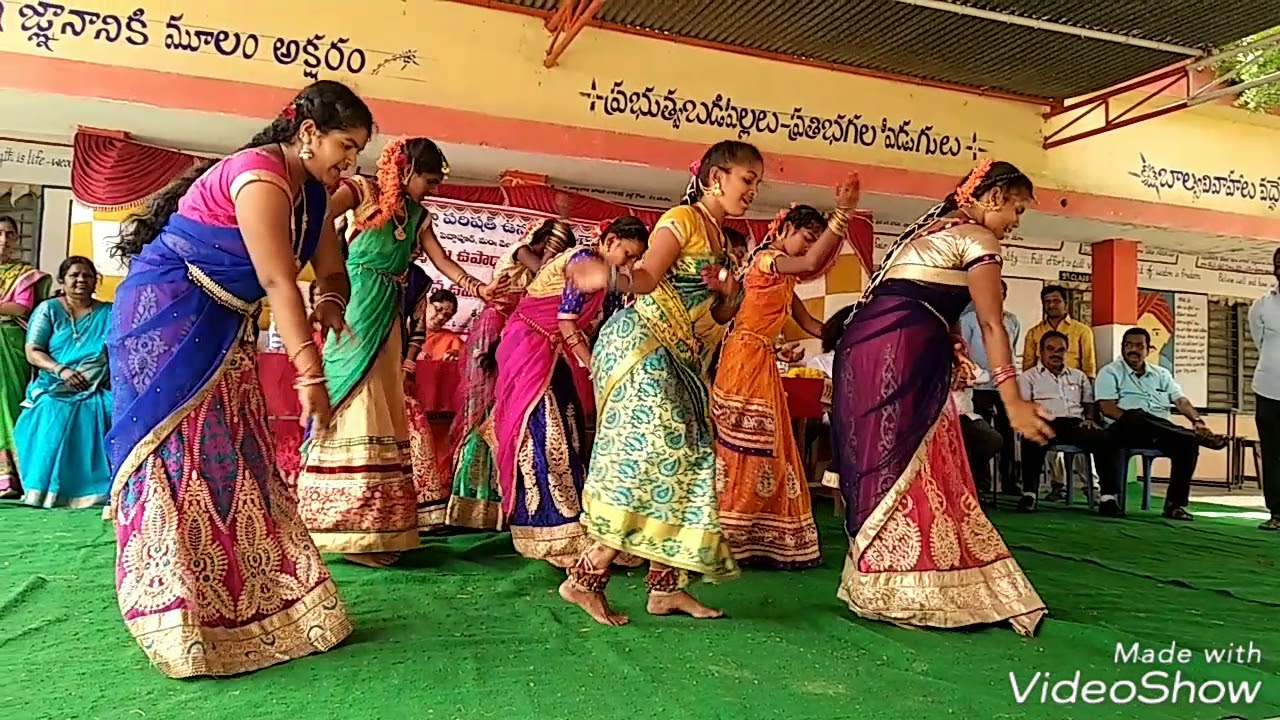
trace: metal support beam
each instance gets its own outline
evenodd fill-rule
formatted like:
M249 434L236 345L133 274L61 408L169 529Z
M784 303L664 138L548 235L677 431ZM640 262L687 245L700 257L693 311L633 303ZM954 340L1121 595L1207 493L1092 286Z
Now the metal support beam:
M1175 54L1196 57L1204 55L1203 51L1194 48L1147 40L1116 33L1093 30L1054 22L1034 19L1006 13L987 10L940 0L894 0L900 3L982 19L1027 27L1048 32L1053 32L1091 39L1122 44Z
M544 62L546 68L554 68L561 56L585 26L589 23L604 4L604 0L562 0L555 13L548 19L546 26L552 37Z
M1184 109L1224 98L1234 97L1249 89L1280 82L1280 71L1243 83L1232 84L1241 72L1261 59L1262 51L1280 44L1280 35L1275 35L1238 48L1195 61L1188 61L1144 77L1056 107L1044 115L1046 120L1069 117L1067 121L1044 138L1043 148L1050 149L1109 132ZM1213 67L1228 58L1242 56L1246 59L1232 72L1217 77L1211 82L1197 87L1195 75L1202 70ZM1073 127L1090 116L1095 120L1086 127L1072 131ZM1101 120L1093 114L1101 110ZM1144 93L1139 97L1124 97Z

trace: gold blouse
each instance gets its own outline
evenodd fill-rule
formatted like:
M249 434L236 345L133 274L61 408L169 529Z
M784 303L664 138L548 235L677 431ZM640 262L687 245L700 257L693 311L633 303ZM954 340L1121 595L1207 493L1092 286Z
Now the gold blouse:
M988 263L1002 263L1000 242L990 230L975 223L956 223L931 233L919 235L903 245L890 261L883 278L888 279L894 278L960 286L967 285L967 271L976 266Z

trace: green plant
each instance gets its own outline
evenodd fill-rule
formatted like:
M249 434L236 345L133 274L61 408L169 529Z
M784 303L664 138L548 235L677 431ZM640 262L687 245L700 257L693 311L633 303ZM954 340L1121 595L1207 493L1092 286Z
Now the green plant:
M1263 49L1237 53L1219 63L1217 70L1220 75L1231 73L1239 69L1239 73L1234 79L1234 84L1240 84L1266 76L1280 71L1280 43ZM1280 109L1280 82L1275 82L1248 89L1241 93L1237 102L1241 106L1254 111L1263 112ZM1272 36L1280 35L1280 26L1243 40L1236 47L1241 47Z

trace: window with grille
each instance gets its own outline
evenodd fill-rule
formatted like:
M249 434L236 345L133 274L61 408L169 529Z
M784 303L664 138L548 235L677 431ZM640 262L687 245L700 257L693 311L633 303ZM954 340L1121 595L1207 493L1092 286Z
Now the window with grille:
M1239 407L1239 378L1238 366L1240 354L1239 335L1242 327L1237 320L1235 307L1223 300L1210 298L1208 302L1207 355L1207 405L1214 407Z

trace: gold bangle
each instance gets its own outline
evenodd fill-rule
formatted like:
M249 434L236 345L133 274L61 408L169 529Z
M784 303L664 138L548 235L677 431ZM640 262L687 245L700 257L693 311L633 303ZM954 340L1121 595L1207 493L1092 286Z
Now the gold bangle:
M295 390L300 390L307 387L322 385L327 381L324 375L302 375L295 380L294 387Z
M309 347L315 347L315 343L313 339L308 339L292 352L288 354L288 360L291 364L295 362L302 353Z
M847 212L837 207L830 215L827 227L835 235L842 237L847 233L849 219Z

